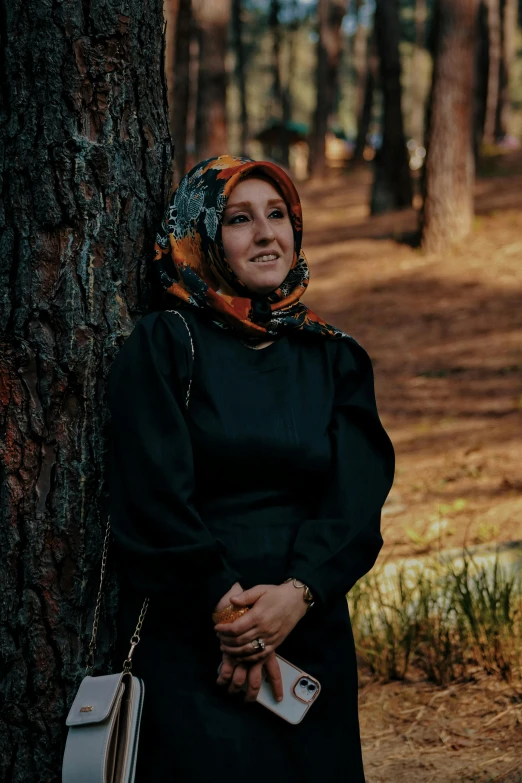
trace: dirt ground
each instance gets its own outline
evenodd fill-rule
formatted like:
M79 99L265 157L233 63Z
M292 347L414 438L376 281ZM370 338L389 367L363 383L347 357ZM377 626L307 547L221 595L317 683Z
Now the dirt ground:
M423 553L442 548L522 539L522 153L487 161L487 176L478 177L476 189L476 216L473 234L445 255L425 255L416 247L418 215L414 209L372 218L368 217L370 171L334 175L327 183L308 183L299 188L303 199L306 250L313 278L305 301L325 319L346 330L367 348L374 362L379 409L397 450L397 477L383 516L384 558ZM445 693L427 683L383 684L367 683L361 690L361 719L369 783L420 780L436 783L503 781L522 781L522 688L518 688L518 708L509 688L486 682L456 686Z
M391 683L384 685L375 682L366 684L360 691L360 718L367 783L418 783L522 783L522 703L520 690L488 678L480 682L456 684L446 690L423 682Z

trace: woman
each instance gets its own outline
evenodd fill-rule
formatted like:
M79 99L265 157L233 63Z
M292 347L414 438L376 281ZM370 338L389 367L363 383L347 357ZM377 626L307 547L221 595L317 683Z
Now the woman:
M299 197L289 177L275 164L222 156L202 163L185 176L174 195L157 239L155 265L169 308L142 318L119 353L111 375L110 398L113 431L112 520L121 570L119 637L124 655L144 596L151 599L133 669L145 682L146 692L138 760L137 781L197 783L211 779L264 782L364 781L358 724L356 659L345 594L373 564L381 546L380 511L393 480L393 451L376 412L370 359L353 339L322 321L299 301L308 284L308 268L301 246L302 223ZM323 690L301 723L293 726L255 702L264 668L276 697L282 696L276 652L318 679ZM211 614L224 611L237 619L212 626Z

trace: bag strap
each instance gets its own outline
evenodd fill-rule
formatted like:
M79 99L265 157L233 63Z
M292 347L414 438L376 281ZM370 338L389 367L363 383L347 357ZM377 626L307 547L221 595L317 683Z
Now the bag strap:
M100 580L94 614L92 631L88 651L86 667L86 674L94 669L97 636L101 606L103 586L106 570L110 537L110 516L108 516L103 545L101 564ZM150 599L146 597L143 602L135 630L130 640L131 647L127 656L123 664L123 672L130 672L132 665L132 658L135 648L139 644L142 625L147 611ZM186 320L177 310L167 310L164 312L169 312L179 316L184 323L189 336L191 349L192 363L195 357L194 344L191 332ZM188 384L185 405L188 409L192 380L192 373Z
M94 614L92 633L89 645L86 667L86 675L94 669L97 636L101 606L103 586L105 576L110 536L110 516L108 516L103 546L100 580ZM130 672L132 665L132 657L135 647L139 644L142 624L149 604L149 598L145 598L143 603L135 630L130 640L131 647L123 665L123 672Z
M177 315L183 322L187 330L190 342L191 353L192 359L192 363L194 363L195 355L194 344L191 332L186 320L182 314L177 310L166 310L163 312L168 312ZM186 396L186 407L187 409L189 404L190 398L190 394L192 382L192 372L189 381Z

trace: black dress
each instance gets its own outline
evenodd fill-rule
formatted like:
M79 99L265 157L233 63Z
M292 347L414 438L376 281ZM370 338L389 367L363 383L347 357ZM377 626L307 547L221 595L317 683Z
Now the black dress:
M121 577L119 628L120 655L126 652L144 594L151 599L133 669L145 681L145 702L138 759L137 783L198 783L241 779L250 783L316 783L320 781L364 782L358 723L356 659L345 594L373 564L381 546L380 511L393 479L393 451L376 413L371 366L366 353L354 342L294 333L259 351L248 348L236 337L187 310L182 313L191 330L195 355L193 362L189 335L181 318L172 312L156 313L143 317L121 349L112 370L110 388L112 428L111 514ZM231 695L215 684L221 655L209 614L236 580L245 589L260 583L278 584L291 575L309 584L317 602L277 650L281 655L318 678L323 689L301 724L292 726L257 703L244 704L243 695ZM188 409L184 407L189 383L191 387Z

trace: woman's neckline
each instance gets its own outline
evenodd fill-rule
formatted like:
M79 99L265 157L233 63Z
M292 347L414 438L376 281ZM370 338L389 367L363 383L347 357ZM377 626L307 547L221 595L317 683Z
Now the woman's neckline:
M256 345L251 345L244 341L245 340L240 340L242 344L246 347L251 350L261 350L269 347L274 344L277 340L265 341L260 343Z
M206 314L196 311L184 312L188 319L189 326L196 329L202 327L211 331L218 339L223 340L223 347L230 349L237 345L235 351L231 350L230 357L242 362L246 361L256 367L260 365L265 366L272 365L274 361L286 361L286 357L281 358L281 350L288 341L288 334L283 334L277 337L262 349L254 346L248 338L244 339L238 333L231 329L225 329ZM265 339L260 342L269 342Z

